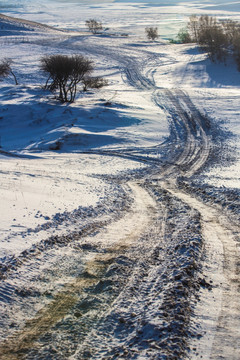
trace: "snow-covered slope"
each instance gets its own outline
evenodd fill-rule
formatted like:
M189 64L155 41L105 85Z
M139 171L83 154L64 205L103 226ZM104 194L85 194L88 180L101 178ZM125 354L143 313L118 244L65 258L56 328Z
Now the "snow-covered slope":
M114 357L146 359L157 357L161 348L173 357L174 351L184 356L188 328L192 326L197 340L200 332L189 320L193 298L187 296L178 280L188 283L193 294L200 290L211 304L215 301L222 278L215 276L216 282L212 297L205 294L212 287L198 276L199 268L190 267L188 260L198 263L205 245L208 257L214 257L214 249L210 245L214 226L218 229L213 238L220 265L223 261L222 241L226 249L237 231L231 227L229 231L225 219L215 220L223 210L235 225L239 219L240 159L239 91L240 77L234 62L227 65L211 64L205 54L199 52L195 45L174 45L165 40L176 35L192 13L218 14L222 18L239 19L238 6L206 2L202 4L176 1L160 6L150 6L142 2L84 2L42 1L12 1L7 9L1 1L0 8L8 17L0 16L0 43L4 50L2 58L13 58L13 69L20 84L15 86L11 77L0 82L0 243L1 275L7 279L0 287L2 339L16 333L15 346L9 339L4 350L9 360L9 351L20 352L30 348L29 360L51 356L55 359L73 359L94 358L88 344L94 344L97 358L102 359L109 350ZM46 78L39 67L41 57L46 54L83 54L95 62L95 74L107 78L109 85L97 91L80 92L74 104L60 104L52 94L43 89ZM85 29L85 20L93 17L102 21L105 29L101 35L92 35ZM145 26L159 26L160 39L150 43L145 36ZM184 322L181 337L178 332L181 321L176 325L172 308L183 311ZM202 350L211 337L208 332L201 344L195 341L192 350L200 344L203 355L209 356L209 348ZM217 310L206 321L215 323L218 316ZM76 306L75 292L85 305ZM200 359L201 355L192 351L190 359ZM204 270L211 280L211 269L205 264ZM96 328L102 316L109 321ZM34 319L25 326L23 322L24 317ZM49 328L40 324L50 318ZM85 281L97 287L86 289ZM106 329L111 329L111 339L106 337ZM200 128L195 130L191 115ZM208 215L208 206L215 206L213 210ZM68 329L74 329L74 336L68 334ZM133 347L131 357L126 346ZM24 296L28 299L32 306L27 306ZM186 300L180 304L181 295ZM52 334L46 333L53 326Z

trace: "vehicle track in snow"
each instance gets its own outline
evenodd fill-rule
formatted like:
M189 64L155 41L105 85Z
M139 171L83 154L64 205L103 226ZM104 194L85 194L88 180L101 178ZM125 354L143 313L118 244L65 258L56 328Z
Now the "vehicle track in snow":
M191 359L200 359L204 353L207 359L219 359L224 358L236 360L239 359L239 348L240 332L239 328L240 314L239 296L240 286L240 267L239 260L240 246L239 227L230 223L228 218L220 211L199 201L190 194L185 193L167 183L160 185L167 191L168 191L199 212L201 219L205 246L206 250L203 271L208 280L213 284L214 294L209 296L207 289L202 296L202 302L205 303L205 307L200 308L197 315L199 318L195 321L199 321L204 331L202 332L203 339L195 343L195 353L192 353Z
M202 290L200 304L206 304L201 307L199 304L196 322L202 326L202 333L203 339L194 340L194 350L190 354L190 359L219 359L224 358L236 360L240 357L239 343L240 339L240 315L239 296L240 282L239 246L240 242L239 227L231 223L229 219L213 204L209 206L196 199L193 192L189 192L192 188L188 186L188 193L182 191L178 187L178 182L174 180L182 175L186 180L203 167L210 157L214 139L211 130L211 122L199 112L190 99L182 90L177 89L173 92L165 89L168 98L175 109L171 115L180 117L183 128L182 133L183 144L179 154L175 155L175 165L169 166L160 175L160 186L174 196L188 205L199 213L201 220L202 233L205 248L203 274L213 285L213 294L209 296L209 289ZM176 135L177 143L181 140ZM175 120L175 131L180 132L176 128Z
M209 157L211 149L211 136L208 135L209 129L209 119L206 119L196 108L186 94L178 89L176 90L163 89L156 92L153 97L156 104L165 108L165 110L171 114L170 120L170 127L172 130L172 136L174 140L169 146L173 149L170 151L174 154L170 160L174 165L170 166L167 163L165 172L160 174L166 176L175 175L177 176L182 175L189 177L199 170L205 164ZM176 153L177 146L179 149ZM184 103L182 105L180 101Z
M70 312L76 304L81 303L84 299L88 291L96 290L98 286L101 292L101 283L103 276L110 264L114 262L117 258L121 258L127 250L141 235L150 224L152 220L155 207L154 201L146 191L136 184L129 184L134 194L134 202L131 210L121 219L99 232L93 239L89 238L86 247L88 250L85 260L80 259L85 256L80 252L78 256L78 260L75 271L79 271L78 267L85 269L77 276L69 275L69 271L66 267L71 267L71 263L70 259L78 247L73 247L70 251L68 248L68 255L63 263L66 278L66 272L73 280L69 282L68 277L57 292L53 296L53 300L41 308L31 320L27 321L23 329L17 331L13 331L12 336L7 338L0 346L1 359L22 359L26 357L26 353L40 342L40 348L44 346L39 339L44 335ZM98 314L91 315L87 321L90 327L92 321L97 322L95 317L99 318ZM31 275L24 287L31 286ZM108 305L109 299L103 301L103 309ZM56 282L56 270L57 264L50 264L55 267L54 273ZM90 300L89 311L93 307ZM51 276L51 282L54 283L54 276ZM31 291L25 297L32 296ZM17 300L21 302L21 293ZM101 306L97 306L101 314ZM23 307L26 306L23 299ZM85 311L80 305L81 311ZM73 262L77 261L76 256ZM75 309L75 316L78 317ZM94 300L98 300L96 295ZM35 301L31 298L31 302ZM39 358L37 354L35 358Z
M85 44L83 51L110 57L119 64L125 81L137 89L151 91L153 102L168 114L170 133L168 141L168 157L165 164L149 156L148 149L137 155L132 151L97 151L101 155L126 157L139 161L150 163L156 167L152 173L143 174L142 179L128 183L133 193L134 202L131 209L120 219L104 227L97 227L95 233L88 237L81 237L65 249L65 255L55 250L47 267L29 275L17 294L16 282L27 273L27 264L23 264L17 278L10 277L7 284L11 306L8 330L10 334L0 346L1 359L44 359L48 357L55 359L133 359L137 358L152 359L200 359L203 352L210 359L239 359L239 327L239 263L237 259L239 226L230 224L227 218L213 205L209 206L196 199L192 190L179 190L178 177L188 178L201 171L210 158L214 140L210 120L200 113L186 92L179 89L163 89L156 86L153 69L144 71L145 61L161 61L157 56L144 53L144 59L137 61L136 57L127 55L129 50L110 49ZM79 48L66 40L60 46L73 50ZM206 301L210 309L215 309L208 318L204 315ZM11 326L15 311L19 311L19 319ZM21 325L24 314L26 318L25 324ZM216 250L218 263L214 260ZM29 302L33 309L27 309Z
M240 355L238 345L231 345L233 340L234 344L238 344L240 340L240 318L239 320L240 309L238 304L239 288L239 262L237 261L238 255L239 237L235 235L239 233L239 227L236 229L230 225L229 221L226 217L223 224L215 219L221 217L221 212L216 211L213 203L213 209L197 202L193 194L184 195L178 191L176 179L180 176L190 177L200 171L206 164L210 157L214 140L211 128L211 121L204 115L202 115L192 102L188 95L180 89L163 89L159 90L155 90L153 97L154 102L159 106L163 107L170 115L170 127L172 131L175 142L171 144L172 154L164 166L160 166L159 179L167 179L171 186L171 192L165 185L161 187L186 203L192 208L198 211L201 217L201 222L206 247L210 248L213 234L216 236L216 248L219 242L223 247L223 252L220 259L224 265L223 273L220 272L219 276L225 276L225 280L220 283L215 279L216 283L212 280L213 284L217 287L223 288L221 301L213 297L210 307L214 309L217 301L219 306L219 312L217 317L210 319L214 322L215 326L208 328L206 319L204 314L200 314L200 322L205 331L205 345L197 346L195 341L195 346L196 352L191 355L201 359L201 353L204 347L211 337L212 341L212 346L209 353L210 359L219 359L223 354L230 359L238 359ZM135 72L134 74L137 78L127 76L131 84L137 85L139 81L144 88L145 83L144 79L139 78L139 73ZM211 257L206 261L211 269ZM209 271L205 269L208 277L211 278ZM148 82L145 88L149 88Z
M239 343L240 339L240 311L239 300L240 281L239 246L240 242L239 227L231 223L229 219L213 206L206 205L195 198L194 193L185 193L178 189L178 183L173 180L179 176L179 171L185 177L185 181L205 165L211 153L211 149L213 144L210 121L197 110L188 96L182 90L176 89L175 93L165 90L170 101L176 111L172 114L180 117L183 126L182 137L185 141L181 151L175 158L175 165L168 167L160 176L160 186L171 194L199 212L201 219L202 233L206 250L204 254L206 258L203 273L213 285L215 295L209 296L206 289L201 299L205 305L198 314L197 320L203 329L203 340L194 341L194 350L190 355L190 359L200 359L204 356L208 359L217 359L226 358L236 360L240 357ZM214 252L219 254L215 263ZM176 135L177 141L181 140ZM207 315L208 310L211 314Z

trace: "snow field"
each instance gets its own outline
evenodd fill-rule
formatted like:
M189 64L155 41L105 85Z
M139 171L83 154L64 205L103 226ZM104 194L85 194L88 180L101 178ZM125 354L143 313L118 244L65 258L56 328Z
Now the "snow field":
M188 335L199 337L198 319L191 323L191 310L197 302L196 293L204 294L211 305L218 292L208 297L206 293L212 286L205 281L206 272L198 267L203 249L203 240L211 241L211 234L217 225L219 236L213 238L219 250L219 240L230 239L233 234L211 219L200 216L207 205L201 208L168 184L147 188L154 196L150 199L141 186L122 185L126 179L155 173L159 177L159 164L166 164L166 176L173 184L181 166L186 177L199 169L197 160L205 161L204 152L199 143L206 136L211 146L209 134L194 134L186 120L191 114L191 100L200 111L213 121L212 135L214 145L207 168L201 176L197 175L184 188L208 204L219 203L224 212L230 206L235 220L239 205L232 209L234 200L221 191L222 186L234 188L236 195L239 190L239 74L234 64L229 67L211 64L195 45L171 45L164 40L174 36L192 13L209 13L208 4L203 5L188 3L167 7L150 7L145 4L121 3L86 5L60 3L44 1L40 12L38 2L30 1L21 8L5 12L68 30L72 33L44 33L38 29L34 31L25 29L16 35L17 29L2 23L7 33L0 40L4 48L4 57L12 57L20 85L15 87L9 78L0 84L0 163L1 219L0 223L2 274L4 280L1 290L2 309L6 310L2 319L3 336L16 330L15 350L21 345L21 339L27 339L30 331L38 341L25 344L25 350L31 348L31 359L59 354L73 358L111 356L150 358L164 350L164 356L186 355ZM109 79L109 87L78 96L76 103L63 106L41 88L45 78L38 68L40 56L53 53L82 54L90 57L96 62L96 74ZM93 36L86 32L84 22L89 17L97 17L110 28L103 35ZM144 27L157 23L163 39L153 43L146 41ZM223 10L215 4L210 13L239 20L238 12ZM43 324L57 303L63 304L60 319L57 306L46 331ZM222 150L222 157L213 157L214 149ZM21 323L25 316L32 319L26 327ZM213 222L201 233L201 223ZM168 131L174 123L176 140ZM108 320L99 326L101 314ZM88 269L96 270L92 281ZM211 248L203 254L212 256ZM11 323L16 311L18 315L16 321ZM189 139L181 142L181 134ZM88 351L93 343L93 353ZM178 133L181 126L186 129ZM73 338L74 333L82 337ZM210 351L207 347L203 356Z

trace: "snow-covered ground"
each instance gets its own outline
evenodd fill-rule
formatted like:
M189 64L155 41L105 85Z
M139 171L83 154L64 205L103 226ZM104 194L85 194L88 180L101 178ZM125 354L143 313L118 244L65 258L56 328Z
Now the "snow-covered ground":
M23 231L41 224L57 212L71 211L79 206L95 205L103 196L107 185L90 175L94 174L113 173L126 169L140 168L136 162L125 161L96 156L93 163L91 156L77 156L76 152L104 148L118 148L154 146L161 143L168 134L168 127L165 114L152 104L150 91L138 91L130 86L121 70L121 66L132 67L132 59L144 69L145 75L153 81L156 87L171 88L177 87L186 88L194 100L212 119L226 127L235 135L239 135L240 127L237 119L239 83L240 75L234 66L212 65L193 45L170 45L161 39L155 43L149 43L145 37L144 30L146 26L159 25L159 33L171 39L186 22L187 16L198 11L204 12L202 5L178 4L168 7L164 6L156 7L131 3L95 3L91 5L74 2L67 6L64 2L46 1L40 6L36 0L27 2L13 2L14 7L7 10L2 5L5 15L14 15L63 29L82 31L81 35L68 35L61 33L32 31L26 26L14 26L8 22L2 22L0 40L4 49L3 58L8 57L13 59L14 63L13 67L20 85L16 87L11 79L5 80L1 83L0 138L2 150L28 155L24 158L12 158L1 156L1 205L2 220L0 226L1 235L9 240L12 234L19 230ZM39 68L39 59L45 54L61 53L70 54L80 52L94 60L96 65L96 74L106 77L109 81L109 86L97 92L79 95L76 103L70 106L60 105L41 89L45 79ZM239 187L239 166L235 163L229 167L219 168L210 171L208 180L214 184ZM91 36L85 30L85 20L91 17L100 19L108 29L105 36ZM236 20L239 16L237 12L221 12L221 16L228 16ZM48 153L61 143L60 154ZM122 37L117 34L129 32L129 37ZM232 142L237 145L237 137ZM77 187L79 196L74 193ZM64 166L64 171L61 177L61 170Z
M173 38L186 23L189 15L194 14L216 15L221 18L240 19L238 2L215 1L193 2L168 1L157 7L156 2L102 1L75 1L69 2L49 0L11 1L7 8L4 1L0 1L0 13L47 25L52 28L45 28L33 23L23 23L0 17L0 43L3 50L1 57L14 59L13 68L20 85L14 85L11 77L0 82L0 257L2 264L8 263L25 251L36 251L38 244L52 236L66 236L70 233L74 234L88 225L89 219L109 223L113 217L119 221L114 230L109 229L110 238L122 229L122 236L118 246L125 246L125 231L132 239L133 225L126 214L119 220L120 214L127 209L131 209L131 214L139 214L138 236L143 236L143 228L151 225L157 206L143 191L133 187L122 192L121 183L124 179L147 177L155 163L164 163L170 156L165 144L170 135L168 105L164 99L166 89L173 91L180 89L187 93L193 104L214 124L216 141L222 152L214 163L213 155L204 171L192 178L192 186L205 186L224 191L229 188L239 195L240 183L240 137L239 106L240 74L234 63L227 65L213 64L193 45L171 45L167 39ZM58 103L54 96L43 89L46 78L39 68L40 60L44 54L81 54L92 59L95 64L95 74L107 78L109 85L99 90L79 93L75 103L66 105ZM102 35L92 35L86 30L85 21L90 18L96 18L102 21L104 28ZM145 26L158 26L161 39L150 43L145 36ZM86 263L92 262L94 268L100 257L91 254ZM149 212L148 217L142 218L141 206L137 200L139 195L145 212ZM74 252L64 254L69 261ZM182 209L182 205L173 203L172 207ZM156 236L154 232L152 243L154 249ZM194 211L190 215L192 220L197 216ZM101 244L101 235L94 240ZM108 314L112 320L115 312ZM78 292L81 286L74 284ZM200 211L197 202L194 208ZM182 109L186 105L182 99ZM30 310L28 316L35 315Z

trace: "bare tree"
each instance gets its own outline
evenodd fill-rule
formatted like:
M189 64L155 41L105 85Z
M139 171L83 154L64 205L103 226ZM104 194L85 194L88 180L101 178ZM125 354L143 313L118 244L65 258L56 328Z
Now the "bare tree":
M81 55L66 56L66 55L49 55L42 57L41 62L41 70L48 74L48 78L44 87L53 91L58 91L59 99L63 102L73 102L75 99L78 84L83 81L84 77L90 74L93 70L93 62L86 58Z
M149 40L153 40L153 41L159 37L158 32L158 31L157 27L148 27L146 28L145 29L145 30L147 37Z
M236 21L231 20L227 19L225 20L223 20L220 22L222 26L227 37L228 42L231 44L233 44L236 37L239 37L240 33L240 24Z
M232 50L234 58L237 64L238 71L240 71L240 23L236 21L228 20L224 20L222 23L227 39L228 43L228 50L229 54Z
M215 17L205 15L200 17L194 16L190 17L188 28L192 37L192 39L198 43L202 49L208 53L209 57L213 62L218 61L226 62L226 60L229 44L230 34L230 30L232 33L232 24L227 24L225 29L223 23L219 22ZM229 36L227 36L226 31L229 27Z
M214 62L218 61L226 64L227 56L233 56L237 64L238 69L240 72L240 24L239 22L227 19L223 20L219 20L214 17L208 16L206 15L197 17L195 15L190 17L188 25L188 29L192 40L197 42L203 50L207 52L210 59Z
M198 17L195 15L191 15L189 19L188 26L189 35L194 42L197 42L198 40Z
M90 19L85 22L85 23L89 30L94 34L95 34L101 30L103 29L102 24L101 22L94 19Z
M100 77L92 77L86 76L88 77L84 77L82 82L83 84L83 90L86 91L89 89L98 89L108 85L108 81L107 80Z
M233 39L233 50L235 59L237 66L239 72L240 70L240 33L236 33Z
M9 77L7 76L12 75L14 78L15 84L18 85L18 82L16 77L11 67L12 62L13 63L12 59L3 59L1 63L0 64L0 78Z

